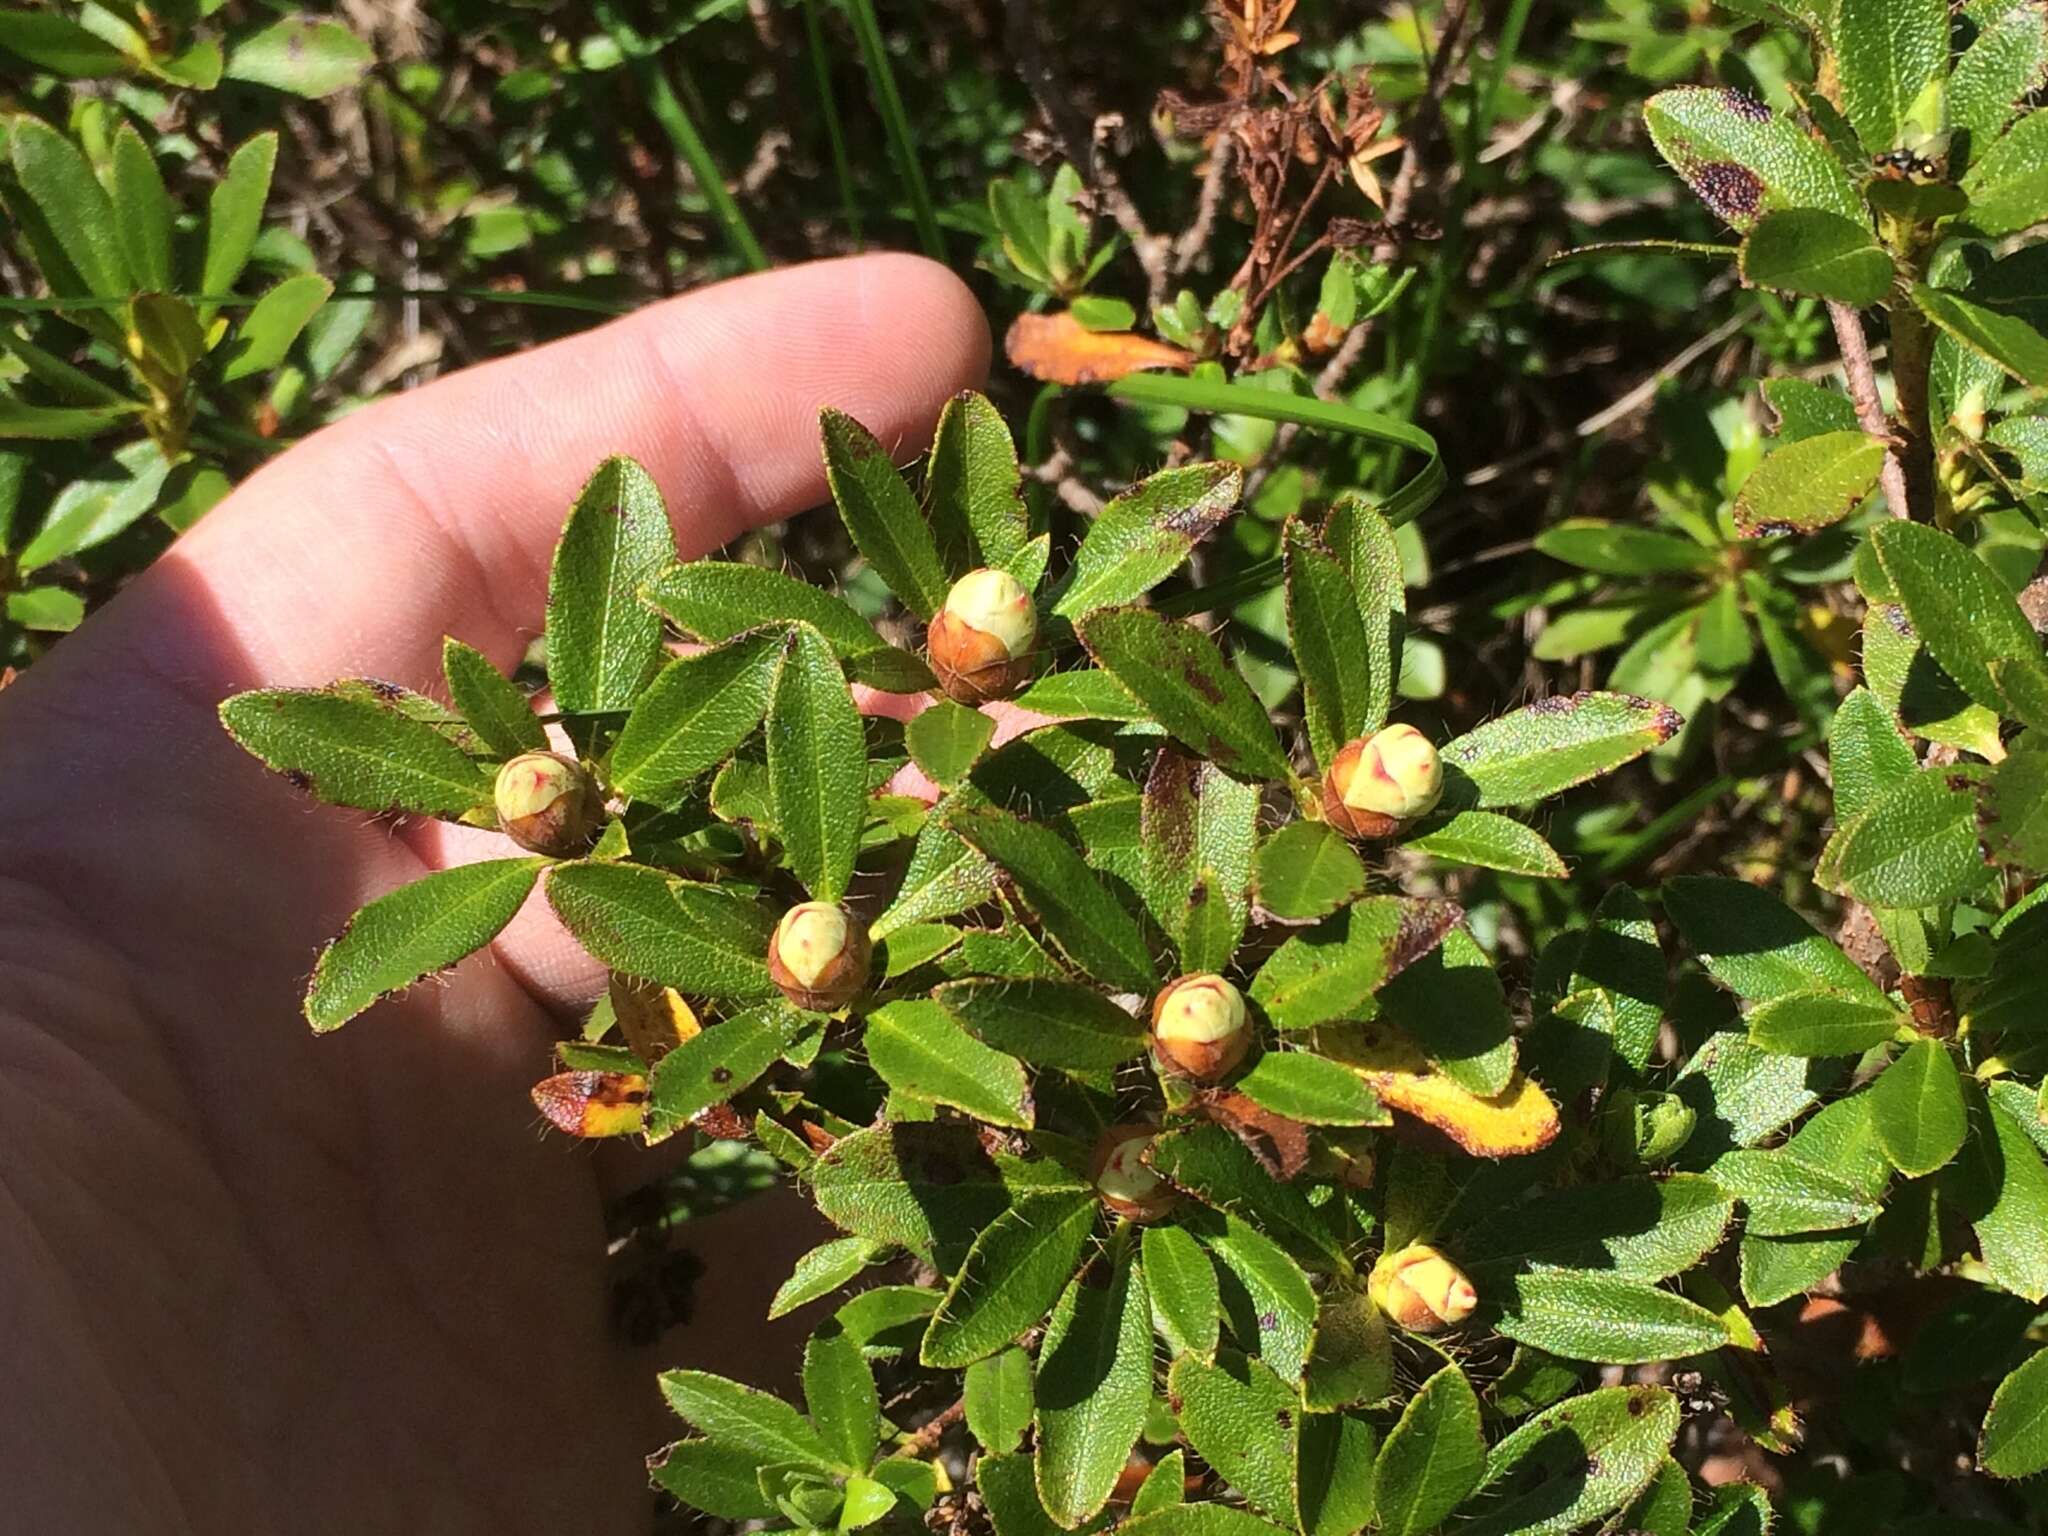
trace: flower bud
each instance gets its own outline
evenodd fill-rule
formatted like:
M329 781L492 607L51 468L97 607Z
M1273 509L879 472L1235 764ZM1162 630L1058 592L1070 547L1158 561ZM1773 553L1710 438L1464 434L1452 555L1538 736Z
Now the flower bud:
M1205 1083L1221 1080L1243 1060L1252 1039L1245 1002L1236 986L1219 976L1205 973L1183 976L1166 987L1155 998L1152 1009L1152 1045L1162 1069L1178 1077Z
M495 810L500 829L524 850L553 857L569 857L584 851L601 828L604 818L604 802L595 780L579 763L562 755L549 752L529 752L510 759L499 769L494 786Z
M866 987L872 949L865 931L852 922L842 907L826 902L807 902L789 910L778 925L771 942L768 963L771 978L793 1004L808 1011L832 1012L846 1005Z
M1411 725L1395 724L1345 745L1332 760L1322 788L1325 819L1345 835L1363 840L1392 836L1403 823L1432 811L1442 795L1442 766L1435 746Z
M970 706L1009 695L1028 677L1037 633L1036 611L1030 594L1008 572L981 567L955 582L940 612L931 621L927 634L928 660L943 690L956 701Z
M1432 1332L1461 1323L1476 1307L1478 1296L1466 1274L1437 1250L1427 1244L1413 1243L1382 1256L1370 1274L1367 1289L1372 1300L1395 1324L1414 1332Z
M1672 1093L1649 1090L1638 1091L1621 1089L1610 1096L1599 1121L1610 1156L1625 1167L1657 1168L1671 1161L1687 1142L1698 1124L1694 1108Z
M1112 1213L1142 1223L1162 1217L1176 1202L1176 1192L1142 1159L1156 1132L1156 1127L1142 1123L1124 1123L1106 1129L1095 1146L1090 1172L1100 1199Z

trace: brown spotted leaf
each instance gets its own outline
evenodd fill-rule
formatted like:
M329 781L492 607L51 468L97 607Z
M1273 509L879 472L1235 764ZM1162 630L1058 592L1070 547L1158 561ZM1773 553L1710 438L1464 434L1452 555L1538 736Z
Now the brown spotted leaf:
M1013 365L1036 379L1070 385L1106 383L1139 371L1156 368L1189 369L1197 359L1189 352L1128 332L1090 331L1068 312L1050 314L1023 314L1014 322L1005 339L1005 350Z
M1625 694L1589 691L1545 698L1491 721L1443 746L1446 805L1492 807L1529 804L1608 772L1672 738L1684 722L1669 706Z
M1353 903L1318 925L1289 938L1262 966L1249 992L1276 1028L1286 1031L1307 1029L1340 1020L1372 1018L1377 1006L1373 993L1418 959L1436 948L1464 914L1455 903L1430 899L1369 896Z
M1644 117L1659 151L1713 213L1738 230L1748 231L1766 212L1789 208L1818 208L1861 223L1868 217L1845 170L1827 149L1795 123L1740 90L1722 87L1681 87L1658 93L1645 104Z
M559 1073L536 1084L531 1091L532 1101L549 1123L564 1133L581 1138L600 1138L634 1134L643 1128L647 1112L648 1084L644 1074L583 1070Z

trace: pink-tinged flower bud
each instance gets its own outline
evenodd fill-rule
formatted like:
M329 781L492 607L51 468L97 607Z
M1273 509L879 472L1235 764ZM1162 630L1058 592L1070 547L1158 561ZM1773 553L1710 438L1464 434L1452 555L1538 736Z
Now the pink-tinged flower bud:
M1175 1190L1142 1159L1158 1128L1145 1123L1126 1123L1107 1128L1098 1139L1089 1170L1101 1201L1114 1214L1139 1222L1155 1221L1169 1211L1178 1199Z
M817 1012L833 1012L851 1002L865 987L869 977L871 946L864 929L852 922L844 910L833 903L807 902L789 910L778 925L771 942L768 961L771 977L789 1000L799 1008Z
M1417 1242L1382 1256L1370 1274L1367 1291L1375 1304L1393 1321L1409 1331L1427 1333L1458 1325L1473 1312L1479 1297L1465 1273L1433 1247Z
M500 829L523 849L552 857L572 857L584 851L602 828L605 812L603 797L593 777L575 760L550 752L530 752L511 759L500 768L494 786L495 809Z
M1038 625L1032 595L1008 572L983 567L969 573L953 585L940 612L931 620L927 634L928 661L943 690L956 701L972 706L1011 695L1030 674Z
M1156 996L1152 1009L1152 1044L1161 1068L1177 1077L1210 1084L1228 1075L1244 1058L1252 1039L1245 1001L1236 986L1218 975L1190 974L1171 983Z
M1436 748L1414 727L1399 723L1346 744L1332 760L1322 788L1325 819L1349 838L1374 839L1392 836L1403 823L1430 812L1439 802L1442 791L1442 764Z
M637 1132L644 1128L649 1098L648 1078L639 1074L581 1070L559 1073L536 1084L531 1091L532 1101L549 1122L567 1134L583 1138L613 1137Z

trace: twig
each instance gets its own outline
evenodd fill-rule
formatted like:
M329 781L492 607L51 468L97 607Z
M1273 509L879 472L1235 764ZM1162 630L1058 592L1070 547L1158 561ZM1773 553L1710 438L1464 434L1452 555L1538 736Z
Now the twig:
M1176 277L1190 270L1198 257L1203 254L1212 236L1228 182L1231 162L1236 150L1235 139L1226 132L1218 132L1213 141L1209 163L1202 182L1195 219L1174 243L1171 271Z
M946 1431L964 1417L964 1397L955 1401L912 1434L905 1443L904 1454L919 1457L927 1456L935 1450Z
M1830 301L1827 306L1839 345L1849 392L1860 426L1866 433L1887 442L1880 481L1891 516L1904 519L1911 515L1903 464L1892 439L1892 433L1881 402L1866 334L1856 309L1838 301Z

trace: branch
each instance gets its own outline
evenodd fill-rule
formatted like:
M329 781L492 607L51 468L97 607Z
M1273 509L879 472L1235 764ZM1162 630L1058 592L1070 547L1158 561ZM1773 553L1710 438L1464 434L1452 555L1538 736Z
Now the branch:
M1891 516L1904 519L1912 517L1903 465L1881 402L1866 335L1859 315L1850 305L1830 300L1827 306L1840 348L1848 387L1861 429L1887 442L1880 481Z

